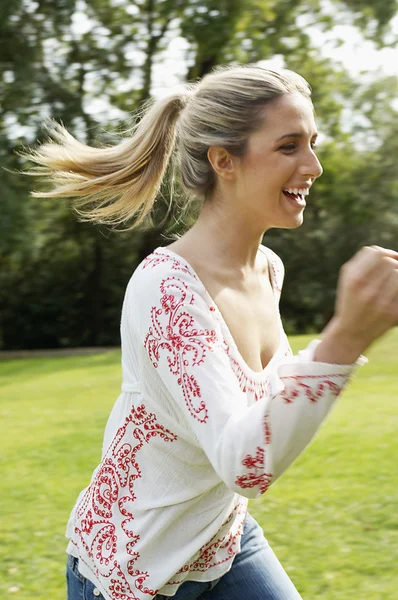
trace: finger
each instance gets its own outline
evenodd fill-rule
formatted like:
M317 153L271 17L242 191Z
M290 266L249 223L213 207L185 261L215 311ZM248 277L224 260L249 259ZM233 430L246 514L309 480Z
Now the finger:
M366 278L365 284L362 287L365 297L373 303L379 303L380 299L380 295L389 283L392 277L392 273L397 273L389 264L385 264L385 260L380 264L379 264L377 269L373 270Z
M398 269L398 267L397 260L388 256L382 256L381 259L380 264L380 268L390 272L395 271Z
M369 262L362 264L356 264L354 269L351 272L351 284L356 293L361 294L357 299L364 302L373 305L378 304L380 300L380 292L386 285L392 276L392 274L397 274L398 262L388 257L379 257L378 263L369 266Z
M398 320L398 272L394 271L391 275L389 279L385 282L383 286L380 290L381 298L381 305L383 308L386 316L390 316L395 324Z
M396 260L398 260L398 252L394 250L381 247L377 245L373 245L368 247L376 250L380 252L385 256L388 256Z
M380 273L380 269L384 270L384 261L386 258L394 261L394 265L397 261L389 257L383 257L381 253L370 247L365 247L346 264L347 264L352 272L354 277L358 284L365 285L369 281L373 281L374 276Z
M369 285L377 290L382 289L385 284L394 276L396 276L398 265L397 261L389 257L383 256L377 266L377 269L374 270L369 278Z

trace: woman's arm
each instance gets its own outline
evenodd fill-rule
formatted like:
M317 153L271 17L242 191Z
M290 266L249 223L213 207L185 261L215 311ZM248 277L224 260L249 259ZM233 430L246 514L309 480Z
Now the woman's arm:
M278 364L276 372L271 373L267 395L248 408L246 396L232 370L226 353L220 324L203 296L203 287L188 269L173 270L167 262L150 269L139 267L130 282L126 297L127 321L143 348L143 359L153 376L159 378L187 420L196 440L205 453L217 473L230 489L247 497L258 497L280 476L310 442L354 370L354 365L331 365L313 361L314 344L305 351Z

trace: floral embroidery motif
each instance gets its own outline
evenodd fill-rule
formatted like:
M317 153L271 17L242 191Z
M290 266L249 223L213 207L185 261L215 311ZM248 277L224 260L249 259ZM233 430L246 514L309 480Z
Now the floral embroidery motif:
M256 486L260 486L260 493L262 494L267 490L271 483L272 477L272 473L264 473L265 459L265 452L263 448L257 447L256 455L254 457L249 454L242 460L242 465L253 472L251 472L245 475L238 476L234 483L243 489L248 488L252 488Z
M160 591L149 588L164 585L160 578L170 566L164 554L160 556L160 549L155 557L146 546L150 533L141 521L137 497L142 487L155 497L158 490L158 482L149 476L152 471L151 454L156 448L151 448L147 456L144 449L155 435L162 450L164 443L177 441L177 436L159 424L156 415L149 413L142 404L133 408L116 435L94 475L91 484L78 501L74 521L74 533L71 542L77 548L74 553L98 582L98 587L112 600L141 600L145 597L154 598ZM234 373L249 405L254 401L266 396L273 402L279 383L276 377L265 374L255 377L236 353L233 343L230 348L222 335L215 335L221 329L229 343L226 325L214 303L207 301L208 314L216 319L216 326L208 330L198 330L190 316L189 306L195 306L195 297L179 277L184 273L199 284L197 275L187 265L173 257L155 252L143 261L142 269L150 269L167 262L169 277L161 282L159 304L151 310L152 322L148 329L144 344L152 364L145 364L145 369L158 368L159 359L163 360L181 387L189 412L202 424L210 417L193 368L202 364L208 352L220 347L229 359L232 379ZM239 549L247 503L241 496L240 502L220 527L218 532L185 564L186 558L180 554L178 565L184 564L174 576L169 569L167 577L173 577L166 585L177 586L187 579L209 580L209 570L215 566L214 577L227 570ZM266 473L268 444L275 442L269 414L265 414L259 423L257 448L252 455L240 456L242 473L234 482L243 489L257 486L262 494L271 485L272 473ZM324 395L338 395L347 376L338 375L318 376L283 376L285 388L277 402L286 402L286 412L299 395L311 406ZM177 537L169 522L163 522L166 530L165 539L174 559L176 552L192 542L189 530ZM271 254L270 269L276 299L282 283L283 267L279 260ZM279 355L292 353L286 337ZM178 458L179 452L173 452L169 459ZM162 574L156 567L162 563ZM144 510L147 505L143 497Z
M201 389L194 375L190 372L190 368L201 365L204 361L207 351L213 352L218 341L215 330L205 329L199 330L195 328L194 320L190 313L184 310L185 306L194 304L195 300L194 295L183 281L177 277L167 277L161 281L160 288L161 295L160 307L152 306L151 315L152 324L144 340L144 346L155 368L158 367L161 352L167 352L167 362L171 373L177 378L177 382L181 387L185 402L190 414L201 423L205 423L208 418L208 410L205 402L201 397Z
M231 367L238 381L241 391L247 394L248 403L255 402L268 395L272 392L267 374L261 379L254 378L250 376L234 355L232 350L224 337L221 342L223 348L229 359ZM179 260L175 257L155 251L144 259L142 268L153 268L164 262L169 262L171 270L180 271L189 274L193 279L198 280L197 275L190 266ZM273 289L276 300L279 301L283 279L283 273L279 259L273 251L268 251L267 256L272 271L271 275L273 282ZM216 305L212 304L209 308L223 329L226 325L218 310ZM293 354L286 338L285 345L284 356L289 356Z
M141 537L133 532L133 504L136 497L134 493L134 482L142 476L137 460L137 454L154 436L159 436L166 442L173 442L178 439L176 435L158 423L155 414L147 412L144 404L133 406L123 426L119 428L92 481L77 506L74 531L79 540L79 544L85 551L85 555L79 557L98 578L107 578L108 588L112 600L137 600L132 585L137 590L152 597L158 592L144 586L145 582L149 577L149 573L135 568L135 564L141 555L134 548ZM117 561L117 554L123 546L129 558L124 566ZM117 532L115 524L116 519L121 519L121 525ZM77 539L72 540L77 547Z

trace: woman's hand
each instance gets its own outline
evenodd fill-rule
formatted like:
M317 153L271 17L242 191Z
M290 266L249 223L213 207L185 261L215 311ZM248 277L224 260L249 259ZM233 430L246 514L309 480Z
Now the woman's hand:
M323 339L316 351L315 360L343 364L348 364L353 362L377 339L398 323L398 252L377 246L363 247L363 248L341 268L337 291L335 315L322 334Z
M378 246L363 247L358 253L341 268L337 292L335 316L340 322L341 327L354 338L361 340L366 347L392 327L398 324L398 252L382 248Z

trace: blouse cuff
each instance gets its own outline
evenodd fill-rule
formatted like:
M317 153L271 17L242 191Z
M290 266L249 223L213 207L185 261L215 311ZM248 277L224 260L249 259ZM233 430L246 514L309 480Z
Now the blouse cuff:
M367 363L368 359L362 355L353 364L339 364L327 363L314 360L315 350L322 341L319 339L313 339L304 350L299 351L297 355L291 357L287 357L278 364L278 376L306 375L329 375L333 374L350 376L358 367Z
M348 365L325 363L314 360L315 351L321 340L313 339L306 348L302 350L296 355L292 356L288 356L281 360L269 374L268 386L268 393L272 398L283 392L285 388L285 384L283 378L289 378L293 377L298 379L305 378L313 379L319 376L321 378L330 376L340 378L342 382L347 382L354 373L357 367L367 363L368 359L361 355L356 362Z
M315 352L322 340L318 339L313 339L306 348L298 352L298 356L305 361L318 362L320 361L314 361ZM358 359L352 364L347 364L339 365L332 363L319 363L322 364L332 364L335 366L347 367L351 369L357 366L360 366L368 363L368 359L364 356L360 355Z

